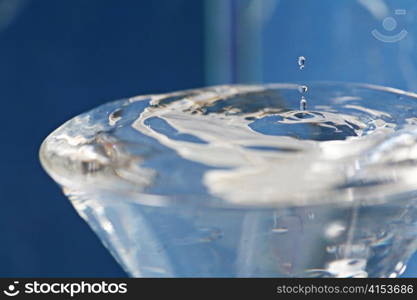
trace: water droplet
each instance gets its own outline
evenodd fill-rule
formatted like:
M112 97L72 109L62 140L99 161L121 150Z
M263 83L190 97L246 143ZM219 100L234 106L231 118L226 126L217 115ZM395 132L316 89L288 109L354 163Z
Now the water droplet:
M331 245L326 247L326 251L331 254L332 254L336 253L337 249L337 246Z
M298 59L298 64L300 68L300 70L304 69L305 65L306 59L304 56L300 56Z
M299 92L302 94L306 93L308 91L308 87L305 85L300 85L298 88Z
M337 237L341 235L346 230L346 226L343 223L339 222L334 222L330 224L329 224L325 231L325 236L330 239L336 238Z
M304 111L305 109L306 111L307 105L307 101L305 97L302 97L300 101L300 110Z

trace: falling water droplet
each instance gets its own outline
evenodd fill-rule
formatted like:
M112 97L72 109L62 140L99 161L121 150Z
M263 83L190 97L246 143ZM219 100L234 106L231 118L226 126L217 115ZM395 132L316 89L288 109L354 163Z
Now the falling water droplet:
M305 65L306 59L304 56L300 56L298 59L298 64L300 68L300 70L304 69Z
M276 227L278 228L274 228L273 227L272 232L279 233L287 233L289 231L288 228L284 227Z
M306 98L302 96L300 102L300 110L304 111L305 109L306 111L307 106L307 102Z

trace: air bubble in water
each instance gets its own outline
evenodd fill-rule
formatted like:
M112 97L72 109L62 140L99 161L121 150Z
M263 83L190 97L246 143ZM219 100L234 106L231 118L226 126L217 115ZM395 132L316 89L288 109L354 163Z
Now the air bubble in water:
M305 65L306 59L304 56L300 56L298 59L298 64L300 68L300 70L304 69Z

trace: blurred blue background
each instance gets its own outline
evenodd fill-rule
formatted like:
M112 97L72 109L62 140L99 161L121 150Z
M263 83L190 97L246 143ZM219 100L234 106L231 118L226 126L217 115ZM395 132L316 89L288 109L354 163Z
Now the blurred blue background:
M38 149L45 136L71 117L107 101L147 93L156 93L202 86L204 82L203 15L203 2L180 0L159 1L113 0L1 0L0 5L0 94L3 109L0 153L3 162L0 183L1 206L0 211L1 244L0 251L0 276L126 276L84 221L78 216L59 188L41 168L38 158Z
M415 0L163 0L144 1L131 0L0 0L0 95L3 107L0 155L3 161L0 182L1 207L0 212L0 230L2 241L0 249L0 277L25 276L104 276L111 277L126 276L84 221L80 218L57 186L42 169L38 160L38 150L41 142L49 133L71 117L110 100L148 93L157 93L222 83L321 80L367 82L417 91L417 55L415 39L417 35L415 23L417 4ZM397 43L384 43L374 38L370 31L376 29L386 34L394 35L403 28L407 30L408 36ZM396 29L389 33L382 25L387 16L394 16L398 22ZM411 262L404 276L417 276L417 256ZM301 55L307 56L306 70L300 73L295 60ZM406 9L406 15L395 16L395 9Z

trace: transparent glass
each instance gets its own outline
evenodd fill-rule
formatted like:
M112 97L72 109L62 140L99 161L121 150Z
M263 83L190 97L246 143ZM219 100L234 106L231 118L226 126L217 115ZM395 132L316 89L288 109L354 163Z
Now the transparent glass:
M88 222L121 265L133 276L157 277L396 277L404 271L407 261L417 246L416 232L417 152L417 94L372 85L323 82L307 83L309 88L307 110L299 110L300 93L298 84L246 85L228 85L161 95L147 95L108 103L74 118L53 132L43 143L40 153L42 163L47 171L61 186L81 216Z

